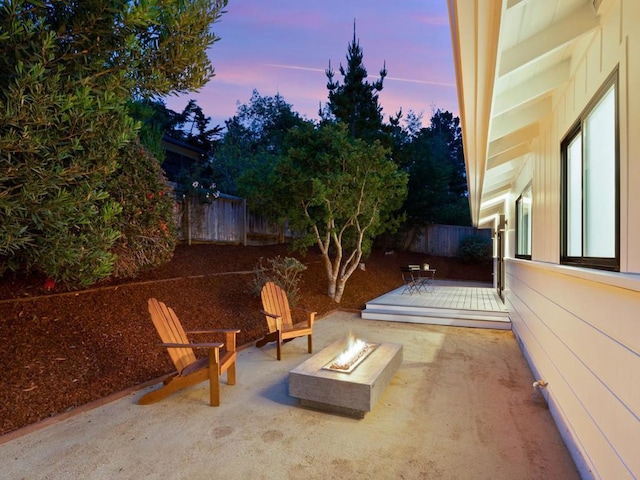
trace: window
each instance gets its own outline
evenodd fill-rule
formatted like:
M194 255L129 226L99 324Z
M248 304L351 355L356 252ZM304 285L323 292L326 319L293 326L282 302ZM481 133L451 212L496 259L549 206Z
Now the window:
M562 213L563 223L562 263L611 270L619 270L618 158L617 72L605 84L601 91L583 113L562 143L563 203Z
M531 217L532 193L531 185L529 185L522 193L520 197L516 201L516 257L519 258L531 259L531 228L532 224Z

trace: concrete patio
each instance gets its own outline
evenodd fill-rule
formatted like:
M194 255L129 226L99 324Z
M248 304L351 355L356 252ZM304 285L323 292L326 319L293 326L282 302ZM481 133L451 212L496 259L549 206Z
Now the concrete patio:
M281 363L275 360L275 346L243 349L238 356L238 385L221 385L221 407L208 407L208 385L204 383L178 393L157 404L143 407L135 403L144 391L135 391L93 408L85 408L47 426L0 437L1 478L60 479L166 478L291 479L375 478L380 479L568 479L580 478L542 397L533 395L533 378L510 331L365 320L355 313L336 312L316 322L314 340L316 352L350 332L368 341L400 342L404 346L404 361L372 411L360 420L300 407L298 401L288 395L288 372L309 358L304 337L285 344Z

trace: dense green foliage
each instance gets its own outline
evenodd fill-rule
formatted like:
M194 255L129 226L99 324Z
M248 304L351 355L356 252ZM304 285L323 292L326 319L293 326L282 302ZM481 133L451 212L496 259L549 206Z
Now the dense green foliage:
M0 276L5 270L35 269L70 286L88 285L111 274L116 261L115 244L128 220L112 181L118 174L140 179L149 168L147 155L133 154L140 149L130 145L137 135L137 126L128 115L127 102L134 96L149 96L188 91L203 85L214 73L205 51L217 39L208 27L218 19L227 0L142 0L138 1L88 0L80 2L69 0L10 0L0 5L0 180L0 210L4 218L0 230ZM157 220L172 221L161 208L155 215ZM139 195L134 186L127 194ZM151 185L144 183L139 186L144 191Z
M471 221L466 186L466 179L459 119L450 113L437 110L432 116L430 126L413 133L411 137L397 144L394 157L409 175L408 194L403 209L407 215L407 228L419 227L429 224L470 225Z
M265 177L272 168L277 157L286 150L286 134L289 129L306 123L299 114L293 111L291 105L285 102L284 98L278 94L272 97L260 95L258 91L254 89L249 104L239 106L235 115L226 122L226 133L215 154L214 170L216 174L215 180L221 190L227 193L238 195L247 195L247 189L252 190L254 195L259 191Z
M391 148L391 158L409 174L408 195L402 209L407 215L406 229L433 223L461 225L469 225L471 221L466 193L466 179L459 119L448 112L435 110L429 127L421 128L421 117L410 111L405 120L405 126L401 126L402 110L391 117L386 125L383 121L382 109L378 101L378 92L382 90L384 78L387 74L386 68L381 69L379 80L372 83L367 82L367 71L363 63L364 54L356 37L354 25L354 36L348 47L346 67L339 65L344 84L334 81L334 73L330 66L326 72L328 79L329 101L324 112L320 112L324 122L333 121L345 123L351 135L369 141L378 140L385 146Z
M0 206L3 218L0 227L0 270L36 267L55 279L68 283L84 285L109 275L115 258L109 250L119 235L116 225L122 207L109 198L105 180L117 169L118 153L132 138L132 123L118 107L118 100L108 93L96 93L87 87L69 91L60 74L50 72L40 64L29 66L17 66L15 80L0 92Z
M491 261L493 252L492 247L492 240L488 237L480 235L470 235L461 240L459 247L459 257L464 261L468 263L486 263Z
M175 223L173 219L174 197L167 189L166 178L156 158L137 142L131 142L123 149L119 167L109 180L107 188L113 198L122 208L122 214L118 216L117 227L121 234L110 250L118 256L114 266L113 275L117 277L132 277L141 272L163 264L171 260L175 244Z

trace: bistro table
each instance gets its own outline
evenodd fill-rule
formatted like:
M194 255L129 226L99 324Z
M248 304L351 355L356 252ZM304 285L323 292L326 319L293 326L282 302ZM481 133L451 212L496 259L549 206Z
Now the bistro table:
M431 269L427 263L423 266L417 265L409 265L400 269L405 286L401 294L407 293L410 294L423 292L429 292L433 291L433 281L436 273L436 269Z

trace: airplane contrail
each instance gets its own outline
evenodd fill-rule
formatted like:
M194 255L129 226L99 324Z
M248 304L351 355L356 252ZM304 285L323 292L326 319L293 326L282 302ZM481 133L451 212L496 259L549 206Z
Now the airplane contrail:
M408 79L396 77L386 77L387 80L430 85L448 87L455 87L454 83L432 81L426 80L412 79ZM273 64L264 64L265 66L274 68L278 68L307 71L318 72L324 72L326 69L322 69L307 67L297 66L293 65ZM374 78L380 78L377 76L368 76Z

